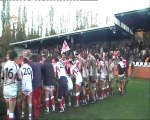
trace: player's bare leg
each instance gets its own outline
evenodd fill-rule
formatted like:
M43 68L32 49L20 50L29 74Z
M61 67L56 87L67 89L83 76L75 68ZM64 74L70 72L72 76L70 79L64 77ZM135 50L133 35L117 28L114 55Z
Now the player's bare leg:
M45 112L46 114L49 113L49 99L50 93L49 95L49 90L44 89L46 90L44 90L45 100L45 108L46 108Z
M50 98L52 110L54 113L55 109L55 102L54 93L54 89L51 89L50 92Z
M79 107L79 104L80 100L79 102L80 98L80 89L81 89L79 85L76 84L75 87L75 92L76 90L75 95L76 104L75 107Z
M28 101L29 113L29 120L33 119L32 118L32 93L30 93L27 97Z
M25 104L26 96L25 97L24 93L22 93L22 111L21 115L22 113L21 118L24 118Z
M14 118L14 111L16 103L16 98L13 98L9 99L9 120L13 120Z

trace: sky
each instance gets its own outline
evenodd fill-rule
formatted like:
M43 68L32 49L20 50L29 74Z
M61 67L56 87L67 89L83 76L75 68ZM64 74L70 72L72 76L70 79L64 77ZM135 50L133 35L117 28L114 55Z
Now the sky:
M60 22L60 17L64 15L65 20L66 18L66 23L65 23L67 30L66 32L72 31L75 27L76 19L76 10L80 10L81 9L85 12L93 10L93 15L98 14L98 23L96 23L100 26L103 26L105 23L106 16L112 18L110 19L111 23L114 23L114 14L129 11L139 9L148 8L150 5L149 0L103 0L91 1L93 0L82 1L78 0L78 1L53 1L36 1L32 0L34 1L11 1L10 4L10 15L13 16L13 15L17 16L18 14L18 9L20 4L21 4L22 8L25 4L27 8L27 26L30 27L31 27L31 20L32 12L33 10L34 22L34 26L37 27L37 18L38 12L43 15L44 22L43 26L44 30L47 25L49 25L48 12L50 8L51 4L54 8L54 28L58 30L59 33L60 31L59 32ZM0 35L1 37L1 33L2 23L0 19L0 21ZM3 9L2 8L2 1L0 1L0 11ZM42 36L43 38L45 34L44 31ZM28 33L28 28L26 30ZM1 11L0 13L0 17L1 15Z

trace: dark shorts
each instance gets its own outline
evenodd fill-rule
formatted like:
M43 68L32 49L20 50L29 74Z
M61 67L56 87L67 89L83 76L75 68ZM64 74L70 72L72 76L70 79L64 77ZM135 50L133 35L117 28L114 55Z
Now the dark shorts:
M67 78L65 76L61 76L59 80L58 93L58 98L61 99L63 98L61 97L66 97L68 93L68 89Z

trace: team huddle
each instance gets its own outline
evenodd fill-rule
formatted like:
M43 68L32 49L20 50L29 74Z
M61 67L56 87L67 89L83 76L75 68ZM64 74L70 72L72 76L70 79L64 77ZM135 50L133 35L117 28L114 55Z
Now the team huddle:
M64 54L57 54L53 56L49 59L48 55L46 51L42 51L40 55L31 53L29 49L23 51L23 55L21 59L16 60L17 55L14 50L8 52L7 59L3 62L2 66L1 77L3 81L3 94L6 101L7 107L7 119L12 120L16 117L14 114L14 110L17 105L18 110L22 119L25 115L26 99L27 99L29 115L29 120L39 118L41 111L41 104L43 104L44 102L45 114L47 114L51 111L57 111L57 107L60 113L65 112L65 108L68 106L80 107L82 105L86 105L90 103L94 103L99 100L101 100L110 96L114 94L114 72L115 66L117 66L118 75L117 79L118 91L122 94L126 93L127 76L128 64L124 57L119 57L110 59L104 54L102 55L98 54L94 54L92 50L87 52L75 53L73 56ZM116 60L118 60L117 65Z

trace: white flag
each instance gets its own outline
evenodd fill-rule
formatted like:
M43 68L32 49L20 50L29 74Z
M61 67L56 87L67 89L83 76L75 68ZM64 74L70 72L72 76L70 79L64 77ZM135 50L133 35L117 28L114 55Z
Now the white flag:
M64 40L61 52L61 54L66 52L70 50L70 49L66 41L67 40Z

